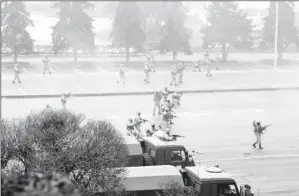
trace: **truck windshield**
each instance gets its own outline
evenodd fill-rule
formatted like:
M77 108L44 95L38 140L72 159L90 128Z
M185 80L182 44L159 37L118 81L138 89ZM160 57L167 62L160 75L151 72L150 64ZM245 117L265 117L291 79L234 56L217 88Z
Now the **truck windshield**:
M236 196L240 195L238 193L236 184L232 183L228 184L220 184L218 187L218 195L216 196Z

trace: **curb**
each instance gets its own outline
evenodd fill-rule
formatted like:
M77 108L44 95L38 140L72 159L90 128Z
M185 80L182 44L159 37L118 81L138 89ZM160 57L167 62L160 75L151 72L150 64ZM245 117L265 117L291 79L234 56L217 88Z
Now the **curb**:
M248 92L269 91L290 91L299 90L299 87L270 87L268 88L258 88L238 89L229 89L199 90L179 90L176 92L180 92L184 94L207 93L218 93L239 92ZM75 97L96 97L115 96L135 96L146 95L150 95L154 94L155 91L147 91L145 92L125 92L105 93L89 93L71 94ZM48 95L13 95L1 96L1 99L25 99L44 98L57 98L61 97L61 94L50 94Z

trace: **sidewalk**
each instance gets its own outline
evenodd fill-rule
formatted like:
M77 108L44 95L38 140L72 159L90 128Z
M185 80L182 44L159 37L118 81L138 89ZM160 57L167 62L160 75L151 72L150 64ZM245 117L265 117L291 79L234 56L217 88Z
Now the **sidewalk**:
M126 74L126 85L117 84L118 74L112 72L66 74L40 75L32 74L22 75L22 84L12 84L12 76L2 76L2 97L9 98L28 98L51 97L60 97L62 93L66 93L71 91L73 95L82 96L105 96L128 95L139 95L150 94L157 90L161 90L167 85L170 90L181 91L187 93L214 92L229 92L246 91L269 90L291 89L296 90L299 88L299 72L277 71L278 72L268 71L242 72L214 72L212 77L206 77L204 73L187 72L184 76L184 83L175 87L169 85L171 79L169 73L163 72L152 73L150 79L151 83L147 84L143 81L144 74L137 72L131 72Z

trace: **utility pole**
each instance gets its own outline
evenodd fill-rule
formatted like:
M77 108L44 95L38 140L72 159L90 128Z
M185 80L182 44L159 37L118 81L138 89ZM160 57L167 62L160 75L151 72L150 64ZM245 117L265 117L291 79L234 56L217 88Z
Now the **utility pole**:
M278 19L279 15L278 17L279 13L279 1L277 0L276 3L276 8L275 23L275 41L274 56L274 70L276 70L278 61Z

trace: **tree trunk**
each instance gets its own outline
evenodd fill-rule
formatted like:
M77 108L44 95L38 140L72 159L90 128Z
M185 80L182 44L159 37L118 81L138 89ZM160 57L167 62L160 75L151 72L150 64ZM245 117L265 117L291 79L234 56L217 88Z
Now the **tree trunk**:
M222 43L222 60L220 61L225 62L227 61L228 54L231 48L231 44L230 43L228 47L226 47L226 43Z
M73 57L74 63L77 63L78 61L77 53L77 49L75 48L73 48Z
M171 52L173 53L173 61L176 61L177 59L177 52L175 51Z
M17 63L17 49L18 48L14 47L14 63Z
M130 54L129 47L127 44L126 49L126 62L127 66L130 60Z

